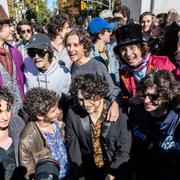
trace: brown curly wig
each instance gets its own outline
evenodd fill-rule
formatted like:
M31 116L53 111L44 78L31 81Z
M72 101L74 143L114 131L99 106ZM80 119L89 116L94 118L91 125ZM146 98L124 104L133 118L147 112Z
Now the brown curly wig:
M23 104L23 111L26 112L26 113L31 121L36 121L37 117L36 117L37 115L41 116L45 116L51 108L55 106L58 102L59 100L59 96L53 91L47 89L41 88L37 87L39 88L33 88L27 91L25 98L25 100Z
M169 107L173 104L175 99L180 96L180 85L178 81L177 81L172 73L166 70L156 70L147 75L146 77L141 80L137 88L137 97L143 97L145 93L149 87L156 87L156 90L158 94L162 101L162 106L165 107Z
M85 75L78 75L75 77L70 89L72 94L73 95L77 97L78 91L81 90L83 95L85 99L96 99L96 97L100 97L102 98L107 97L108 91L108 86L106 82L101 76L97 75L87 74L83 74Z

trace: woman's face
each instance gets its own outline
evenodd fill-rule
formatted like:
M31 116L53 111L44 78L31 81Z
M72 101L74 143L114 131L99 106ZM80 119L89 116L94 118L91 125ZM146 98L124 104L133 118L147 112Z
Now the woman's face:
M145 15L142 19L141 24L143 32L145 32L145 33L150 31L152 23L153 23L153 17L150 15Z
M126 45L120 48L120 50L121 56L126 63L130 66L132 67L136 67L141 61L142 57L142 55L140 47L136 44L129 44L131 45Z

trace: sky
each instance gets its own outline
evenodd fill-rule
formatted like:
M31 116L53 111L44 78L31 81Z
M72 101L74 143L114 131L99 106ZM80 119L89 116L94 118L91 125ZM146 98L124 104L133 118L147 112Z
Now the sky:
M56 0L49 0L47 1L48 3L48 9L50 9L50 11L53 11L54 8L56 8Z

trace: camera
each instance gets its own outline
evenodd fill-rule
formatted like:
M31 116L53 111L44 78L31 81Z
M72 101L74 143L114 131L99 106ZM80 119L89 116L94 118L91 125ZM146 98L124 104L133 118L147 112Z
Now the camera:
M35 173L35 180L57 180L59 179L59 175L60 169L59 162L53 159L49 159L49 158L47 159L43 159L38 162L36 166Z

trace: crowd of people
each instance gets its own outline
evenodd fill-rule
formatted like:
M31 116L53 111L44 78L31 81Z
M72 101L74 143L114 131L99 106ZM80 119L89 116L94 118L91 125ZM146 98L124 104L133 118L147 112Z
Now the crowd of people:
M54 14L44 26L35 22L29 22L24 19L19 21L16 25L12 24L2 5L0 5L0 179L11 180L31 179L39 180L48 179L73 180L180 180L179 168L180 164L180 39L180 16L173 8L167 13L161 13L156 15L151 12L145 12L140 15L139 22L133 20L128 7L121 5L116 5L113 11L103 10L98 17L94 17L86 26L71 23L67 14Z

